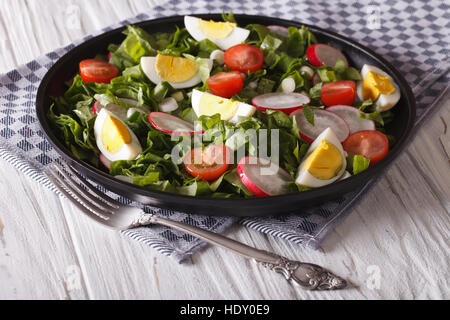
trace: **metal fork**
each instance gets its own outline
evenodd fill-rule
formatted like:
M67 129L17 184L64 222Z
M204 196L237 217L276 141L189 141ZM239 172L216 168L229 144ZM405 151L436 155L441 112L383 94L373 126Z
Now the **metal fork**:
M124 230L153 224L166 226L186 233L210 243L232 251L246 258L254 260L259 264L271 270L284 275L287 280L299 285L304 289L313 290L332 290L345 288L347 284L345 280L317 265L290 260L284 257L248 246L235 240L191 225L145 213L139 208L124 205L104 194L97 189L61 159L62 165L54 162L44 174L64 196L68 199L84 214L95 221L111 229L118 230Z

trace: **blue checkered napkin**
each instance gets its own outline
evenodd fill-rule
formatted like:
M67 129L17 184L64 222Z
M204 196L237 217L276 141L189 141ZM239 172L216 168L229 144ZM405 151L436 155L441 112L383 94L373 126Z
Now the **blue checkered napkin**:
M404 75L417 94L419 119L432 109L430 104L438 97L442 98L449 81L447 76L435 81L448 66L450 37L448 31L450 27L449 5L439 0L427 1L351 1L292 1L280 0L276 2L266 0L258 1L189 1L171 0L160 6L156 6L145 13L98 32L98 34L122 25L165 16L227 11L238 13L265 15L300 21L334 31L350 37L373 49L395 65ZM0 77L0 155L19 169L50 188L51 184L42 176L41 171L58 156L43 136L35 115L35 96L40 81L49 68L63 55L80 43L95 35L91 35L77 42L41 57ZM302 211L302 217L295 215L244 219L240 221L245 226L316 249L328 232L351 212L350 208L374 185L373 180L360 191L320 207ZM165 227L154 226L126 231L126 235L151 246L162 253L182 261L206 244L202 241ZM236 218L195 216L147 206L144 210L220 233L237 221ZM128 200L118 197L121 202L132 203ZM434 84L425 90L429 83ZM108 192L99 185L100 190Z

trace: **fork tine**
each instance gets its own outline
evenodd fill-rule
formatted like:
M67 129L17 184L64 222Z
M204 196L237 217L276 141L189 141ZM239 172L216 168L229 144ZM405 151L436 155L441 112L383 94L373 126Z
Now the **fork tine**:
M80 193L65 180L60 176L58 174L54 169L50 167L48 171L48 172L52 174L54 179L63 187L68 191L75 197L78 202L98 216L106 220L107 216L103 215L99 210L100 209L87 199L88 198L84 196L84 193Z
M115 208L118 208L122 206L122 204L103 193L101 192L90 183L73 169L70 165L67 164L64 160L60 159L61 161L62 166L71 174L75 176L89 191L95 194L100 197L101 200L105 202L111 206ZM59 167L61 167L61 165L55 162L54 164Z
M105 224L106 220L98 216L91 211L89 210L83 205L79 202L68 192L59 184L53 176L53 174L49 174L45 172L43 173L61 193L70 201L82 212L87 216L97 222L103 224Z
M112 214L114 214L114 210L113 212L112 209L118 209L117 205L112 208L111 204L109 206L104 202L100 201L100 199L92 195L92 194L85 190L71 177L59 166L57 165L53 165L48 169L54 171L53 167L54 168L65 178L65 182L66 182L71 185L70 186L74 188L85 198L100 209ZM56 175L56 172L51 172L55 175Z

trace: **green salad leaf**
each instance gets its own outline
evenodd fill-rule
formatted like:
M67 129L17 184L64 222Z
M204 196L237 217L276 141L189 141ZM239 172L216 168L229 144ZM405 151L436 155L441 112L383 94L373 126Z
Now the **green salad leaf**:
M222 13L222 17L225 22L229 22L236 23L236 22L233 12L229 12L227 15L223 9Z
M116 66L122 71L127 68L134 66L140 62L140 58L144 56L155 56L155 51L153 50L153 46L156 46L156 42L153 36L152 36L142 29L138 27L128 25L126 30L124 32L127 36L120 46L114 49L110 62Z
M306 43L306 42L299 30L298 28L293 27L289 27L288 29L289 33L288 46L287 50L287 54L291 56L291 57L298 58L302 56L305 52L306 48L305 49Z
M360 173L368 168L370 163L370 159L368 159L361 155L349 155L347 158L347 170L353 174L354 175Z
M197 63L199 67L199 71L200 77L203 83L206 83L206 81L210 76L210 70L208 61L204 59L187 54L184 54L184 57L188 58L188 59Z
M252 44L259 46L263 42L265 38L270 32L270 30L265 26L258 24L250 24L246 26L246 29L250 30L250 34L247 40L246 41L247 43Z
M205 39L198 42L198 51L197 56L200 58L209 58L212 52L216 50L220 50L220 48L218 46L208 39Z
M369 113L365 113L360 111L359 113L359 117L363 119L372 120L378 125L383 126L384 126L384 120L382 115L380 111L376 111Z
M85 128L72 116L65 114L61 114L57 115L54 111L54 103L50 108L48 114L48 118L56 128L62 135L62 140L66 146L72 153L77 158L88 162L95 166L98 166L98 158L99 152L95 142L94 136L92 131L92 127ZM92 125L92 120L89 124Z
M314 118L314 112L313 108L307 105L306 105L302 107L302 110L303 114L309 123L314 126L315 125Z

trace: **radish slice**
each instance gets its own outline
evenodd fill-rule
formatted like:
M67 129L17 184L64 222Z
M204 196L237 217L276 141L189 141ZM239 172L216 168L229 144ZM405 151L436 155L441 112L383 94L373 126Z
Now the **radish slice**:
M357 108L350 106L341 105L337 105L327 108L326 110L334 113L344 119L347 123L350 129L350 134L360 131L367 130L376 130L375 122L371 120L365 119L359 117L359 112L360 112Z
M257 96L252 99L252 103L257 109L264 110L268 109L279 110L289 114L305 105L310 103L310 98L303 93L298 93L294 92L290 93L276 92L274 93L269 93Z
M332 67L336 66L336 62L340 59L344 60L348 68L348 61L342 52L335 48L331 46L324 44L316 44L309 47L306 52L307 57L311 64L317 67L324 65Z
M325 110L317 109L314 112L314 125L311 124L305 117L302 111L300 110L295 111L292 115L295 115L298 127L300 131L300 135L306 142L311 143L327 128L331 128L341 143L349 136L350 130L348 125L344 119L334 113Z
M149 115L149 121L156 129L170 134L174 134L178 135L185 134L189 135L198 134L202 134L204 131L195 131L193 124L178 117L167 113L161 112L151 112Z
M96 101L93 106L92 109L93 113L97 115L103 107L100 103L99 101Z
M287 38L289 37L289 33L288 28L284 27L285 26L274 25L270 25L266 27L268 28L268 29L275 34L276 34L283 37Z
M280 167L275 163L267 159L254 156L248 156L241 159L237 168L238 173L243 183L248 189L251 192L258 197L263 197L284 194L288 193L288 184L293 181L289 173Z
M106 167L109 171L110 169L110 167L111 161L105 157L101 152L99 158L100 162L104 165L105 169Z

